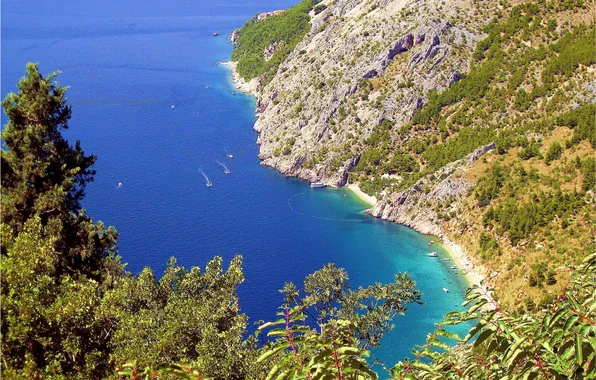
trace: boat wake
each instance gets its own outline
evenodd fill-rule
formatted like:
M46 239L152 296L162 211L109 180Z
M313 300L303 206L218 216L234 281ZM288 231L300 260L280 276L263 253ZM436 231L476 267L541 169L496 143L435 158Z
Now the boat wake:
M206 181L206 186L208 187L212 187L213 183L212 182L202 170L199 170L199 171L204 177Z
M296 194L289 198L287 202L290 209L293 213L306 217L309 217L315 219L331 221L340 222L363 222L366 220L362 219L348 219L332 218L324 217L313 215L306 214L298 211L294 209L291 203L291 200L296 197L300 195L304 195L305 194L301 192Z
M218 161L214 161L218 164L224 168L224 172L225 174L229 174L231 173L229 169L222 163Z

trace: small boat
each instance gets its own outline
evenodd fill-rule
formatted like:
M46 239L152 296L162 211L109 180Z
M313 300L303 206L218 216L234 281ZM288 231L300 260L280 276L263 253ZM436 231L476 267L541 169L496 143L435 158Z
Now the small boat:
M433 252L428 254L427 255L427 256L432 257L438 257L438 253L437 252Z
M313 188L319 188L326 187L327 185L323 183L319 182L314 182L310 184L310 187Z
M171 105L171 108L174 109L175 107L175 105Z
M436 241L432 240L428 243L428 246L431 246L435 244L435 242Z
M443 288L443 290L445 293L449 293L449 289L445 288Z
M120 181L118 184L118 188L124 187L123 186L123 185Z
M212 183L212 182L203 171L199 169L199 171L203 176L204 177L206 182L206 186L209 188L211 188L213 184Z
M449 268L452 269L457 269L459 268L455 265L453 265Z
M447 262L451 260L448 258L442 258L444 259L442 260Z
M231 154L227 154L227 157L230 158L234 158L234 155L230 153Z
M219 36L219 32L215 32L211 35L213 36L216 37L214 36Z
M220 165L224 170L225 175L226 174L230 174L231 172L224 164L218 161L215 162Z

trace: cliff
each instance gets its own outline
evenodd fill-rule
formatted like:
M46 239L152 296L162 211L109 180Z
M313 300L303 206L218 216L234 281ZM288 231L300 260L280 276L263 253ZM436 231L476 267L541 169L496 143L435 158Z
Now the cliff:
M341 0L329 3L327 8L317 15L312 14L310 31L281 65L276 76L258 94L260 114L254 128L259 132L260 157L264 164L272 167L287 175L337 186L346 184L348 171L357 163L365 140L383 119L389 119L400 125L407 123L416 109L420 108L430 90L446 88L468 70L470 53L480 36L479 29L487 20L472 17L466 22L455 22L455 15L464 20L468 18L462 10L465 1L443 8L438 1L364 1ZM373 90L363 90L364 81L372 84Z
M412 186L400 192L387 195L371 209L367 212L373 216L408 226L422 233L439 236L443 236L442 219L438 216L439 211L429 206L438 204L452 200L461 200L475 184L461 175L468 170L470 165L484 154L495 148L496 144L492 143L478 149L464 158L448 164L435 172L419 180ZM449 209L441 209L440 212L449 213L457 208L457 204L451 204Z
M482 269L504 306L528 311L548 301L567 279L553 268L580 263L594 245L593 208L596 179L596 86L596 49L594 45L594 4L557 2L523 1L514 6L488 1L457 0L447 6L438 0L346 0L324 1L317 5L303 0L301 10L309 9L309 29L291 51L283 50L283 60L277 53L286 45L284 39L266 39L252 55L265 68L264 62L278 62L275 76L269 71L250 79L235 75L236 83L256 96L258 119L255 124L262 163L288 175L335 186L354 185L379 200L369 212L374 216L406 225L424 233L441 236L446 243L457 242Z

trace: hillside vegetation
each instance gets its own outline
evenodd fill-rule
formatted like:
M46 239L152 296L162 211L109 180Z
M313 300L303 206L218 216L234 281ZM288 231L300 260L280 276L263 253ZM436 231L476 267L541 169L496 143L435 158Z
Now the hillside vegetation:
M314 0L305 0L277 15L270 16L263 20L252 19L246 22L239 31L239 37L232 55L232 60L237 61L237 72L246 80L261 76L271 79L275 74L280 64L294 49L296 45L310 29L309 13L318 1ZM270 47L275 50L271 57L266 60L265 51Z
M339 1L327 4L327 9L312 18L313 28L281 66L276 78L261 91L259 102L264 110L256 124L263 162L288 175L339 186L352 182L380 201L370 214L411 226L425 233L442 234L463 246L487 278L503 307L520 312L531 311L550 302L566 280L565 274L555 275L556 267L579 264L594 248L594 216L596 124L595 88L596 38L593 2L563 0L510 2L459 1L451 9L433 1L360 3ZM449 20L441 24L434 17ZM419 16L422 8L429 17ZM343 46L334 42L351 41ZM494 149L479 149L494 145Z

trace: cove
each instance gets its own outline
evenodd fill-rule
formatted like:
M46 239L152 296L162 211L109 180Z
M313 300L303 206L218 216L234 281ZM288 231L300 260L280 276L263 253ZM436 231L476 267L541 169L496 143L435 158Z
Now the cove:
M128 270L136 273L149 264L159 276L172 255L184 266L203 266L216 254L228 261L236 254L243 255L246 280L239 290L242 309L252 321L273 320L283 297L276 291L290 280L300 285L305 276L331 261L347 270L352 286L392 281L394 273L407 272L413 276L424 295L425 306L412 306L405 316L396 318L396 326L376 354L390 366L407 356L415 345L421 344L446 312L459 309L466 285L462 276L449 272L450 263L426 256L430 238L398 225L378 220L362 214L366 206L345 189L310 189L306 182L288 178L259 164L254 123L255 99L235 92L228 69L215 64L229 58L232 47L225 36L258 12L292 6L293 0L236 1L232 0L201 1L177 0L171 2L128 0L117 3L86 0L78 2L33 0L26 8L16 0L3 1L2 26L2 96L13 90L28 61L38 61L43 73L61 69L60 83L71 86L67 98L74 111L70 130L64 133L71 142L79 138L85 151L98 155L96 181L88 186L84 205L89 215L117 228L120 234L119 249ZM200 169L214 184L208 189ZM227 175L218 161L232 172ZM445 295L443 286L452 291Z

